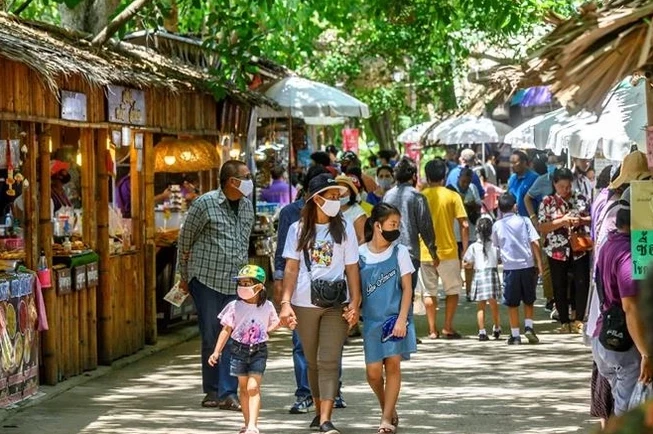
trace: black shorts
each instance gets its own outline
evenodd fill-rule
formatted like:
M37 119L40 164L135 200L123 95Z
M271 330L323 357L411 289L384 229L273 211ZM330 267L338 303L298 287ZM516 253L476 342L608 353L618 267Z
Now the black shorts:
M532 305L536 300L536 289L538 277L536 268L532 267L531 268L514 270L504 270L503 277L503 305L510 307L518 307L522 301L526 305Z

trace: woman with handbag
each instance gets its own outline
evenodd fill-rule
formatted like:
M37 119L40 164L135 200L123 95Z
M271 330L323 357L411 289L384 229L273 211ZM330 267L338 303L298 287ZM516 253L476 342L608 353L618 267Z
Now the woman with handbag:
M573 175L569 169L564 168L555 170L553 176L554 194L544 197L540 205L538 214L539 230L544 239L544 250L549 260L554 291L554 296L561 326L557 331L561 333L580 333L582 329L582 320L585 314L589 290L590 252L592 248L592 242L589 233L590 218L589 209L590 204L586 198L572 189ZM573 275L572 305L575 305L575 319L572 323L569 313L569 274Z
M318 429L320 433L340 434L331 421L332 408L339 386L339 365L348 329L357 323L359 317L361 298L357 237L353 226L346 224L340 211L340 197L347 187L339 186L330 174L320 174L309 182L309 194L299 222L290 225L283 254L286 261L284 275L280 317L282 323L291 326L296 325L308 364L308 379L317 414L309 427Z

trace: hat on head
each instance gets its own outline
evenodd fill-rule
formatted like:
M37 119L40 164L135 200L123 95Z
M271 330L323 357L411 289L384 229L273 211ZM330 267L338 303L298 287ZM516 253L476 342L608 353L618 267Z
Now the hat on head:
M330 189L339 189L341 194L346 192L347 188L343 186L338 184L334 178L330 174L324 173L317 176L310 181L309 186L309 198L306 200L311 200L314 196L319 194Z
M616 189L620 187L624 184L628 184L633 181L644 179L651 176L651 172L649 170L646 155L640 151L634 151L626 156L622 162L619 176L607 187L611 189Z
M336 176L335 180L338 184L345 185L351 188L354 192L354 194L358 194L360 190L361 186L360 180L354 175L343 175Z
M266 279L266 274L264 270L260 266L254 265L246 265L240 269L237 275L232 278L235 280L246 278L251 278L256 280L263 284L265 283Z
M461 154L460 158L467 163L471 163L475 162L476 158L476 154L472 149L466 148L461 153Z
M50 163L50 172L51 176L56 174L62 170L64 170L68 171L70 168L70 164L62 161L60 160L52 160Z
M358 160L358 157L354 152L350 151L346 151L341 157L340 161L354 161Z

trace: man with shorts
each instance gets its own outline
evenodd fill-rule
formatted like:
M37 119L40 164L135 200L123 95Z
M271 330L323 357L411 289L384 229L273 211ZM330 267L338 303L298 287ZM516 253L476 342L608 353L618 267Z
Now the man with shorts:
M499 208L504 217L495 223L493 228L492 241L494 246L499 248L504 270L504 286L503 303L508 307L511 335L508 341L508 345L521 345L521 340L519 324L519 305L524 302L525 329L525 335L530 344L539 343L539 339L535 334L533 322L533 306L536 299L536 289L538 277L542 272L542 263L539 242L539 236L531 220L517 214L516 199L511 193L506 193L499 198ZM537 271L533 265L537 263Z
M426 198L433 222L437 249L440 262L436 269L432 262L427 262L428 251L422 242L421 265L418 272L418 290L423 294L429 328L429 338L434 339L440 336L437 330L437 295L438 279L441 279L446 298L445 317L444 326L442 330L442 337L449 339L458 339L462 336L453 329L453 321L463 283L461 276L461 265L458 253L458 248L454 232L454 224L457 219L461 228L463 251L466 251L469 241L469 228L466 212L460 195L444 186L447 168L445 160L438 159L427 162L425 170L428 187L421 192Z

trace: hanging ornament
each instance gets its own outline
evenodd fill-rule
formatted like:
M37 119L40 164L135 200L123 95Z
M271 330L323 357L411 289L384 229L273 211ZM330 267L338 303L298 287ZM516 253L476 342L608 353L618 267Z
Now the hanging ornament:
M25 189L29 188L30 184L28 179L24 179L23 184L23 188Z
M16 195L16 191L13 188L13 184L15 183L14 174L14 170L11 157L11 141L8 137L7 142L8 143L7 150L7 175L6 184L9 186L6 192L7 196L12 197Z
M26 144L23 144L21 148L21 152L24 154L27 154L28 152L28 146L27 148Z

